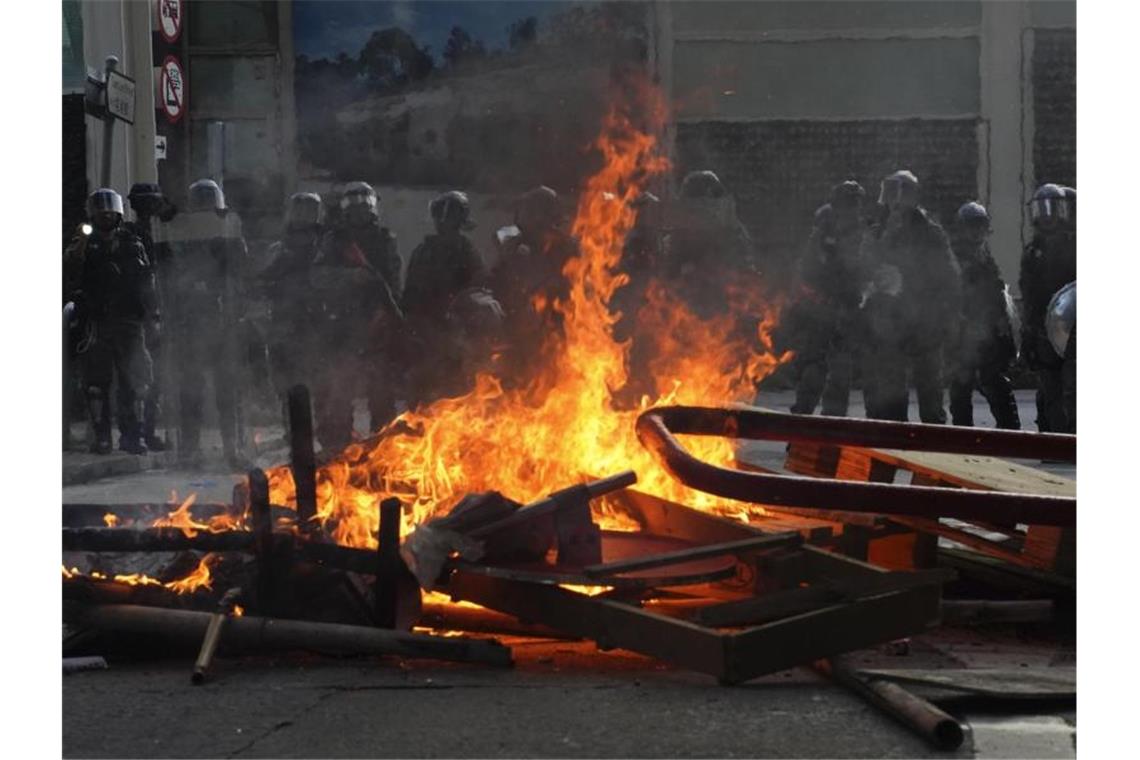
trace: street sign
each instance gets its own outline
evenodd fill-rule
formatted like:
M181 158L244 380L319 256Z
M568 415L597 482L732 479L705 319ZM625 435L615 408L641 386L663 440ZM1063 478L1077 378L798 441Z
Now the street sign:
M155 135L155 160L165 160L167 156L167 140L166 136L160 135Z
M109 114L130 124L134 122L135 94L136 81L116 71L109 71L106 84L107 109Z
M186 109L186 92L185 79L181 65L174 56L167 56L162 65L160 76L159 98L161 107L169 123L173 124L178 122L182 117Z
M163 39L168 43L175 43L181 34L184 7L180 0L157 0L158 10L159 31Z

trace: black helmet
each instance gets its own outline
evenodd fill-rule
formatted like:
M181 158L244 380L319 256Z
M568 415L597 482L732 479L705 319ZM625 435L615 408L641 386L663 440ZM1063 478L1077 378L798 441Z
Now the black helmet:
M453 190L444 193L432 200L429 204L429 212L432 218L437 224L454 229L470 230L476 226L470 219L470 203L468 197L464 192Z
M540 229L546 229L554 227L558 221L560 213L559 200L557 192L548 186L540 185L519 196L515 204L515 223L521 230L528 231L528 227L536 227Z
M1065 194L1065 189L1056 184L1046 183L1037 188L1029 204L1031 221L1036 224L1041 223L1051 224L1070 220L1075 200L1075 189L1071 198Z
M899 170L882 179L881 183L879 203L892 208L896 205L905 205L916 206L918 199L918 190L919 184L918 179L910 170Z
M964 204L957 210L955 219L957 224L983 224L987 226L991 223L991 218L987 210L983 205L976 201L971 201Z
M717 175L712 170L698 170L691 172L684 177L681 187L681 197L689 199L696 198L720 198L727 194L727 190Z
M166 199L162 194L162 188L157 186L154 182L137 182L131 186L131 191L127 194L127 198L136 214L140 216L154 216L161 212L166 204Z
M320 196L314 193L301 192L291 195L288 201L286 211L286 228L292 230L311 228L319 226L323 220L323 208Z
M94 218L102 212L111 212L117 214L120 220L124 213L122 198L115 190L108 188L100 188L89 194L86 204L86 210L89 217Z
M202 211L225 211L225 200L223 192L217 183L211 179L205 178L197 181L189 186L188 207L191 212Z
M856 180L847 180L836 185L831 189L830 196L830 204L834 207L847 207L858 206L867 193L864 189Z

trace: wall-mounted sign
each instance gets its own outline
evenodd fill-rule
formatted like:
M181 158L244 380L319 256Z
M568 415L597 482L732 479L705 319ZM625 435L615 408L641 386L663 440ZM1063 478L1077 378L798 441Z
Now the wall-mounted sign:
M173 124L178 122L182 117L186 109L186 86L184 74L180 62L173 56L167 56L162 64L159 83L159 97L161 107L169 123Z
M116 71L109 71L106 86L106 104L108 112L113 116L128 123L133 124L134 118L135 96L135 81L128 77Z
M157 0L158 12L159 31L163 39L168 43L175 43L180 36L183 20L183 5L181 0Z
M167 140L166 136L160 135L155 135L155 160L165 160L167 156Z

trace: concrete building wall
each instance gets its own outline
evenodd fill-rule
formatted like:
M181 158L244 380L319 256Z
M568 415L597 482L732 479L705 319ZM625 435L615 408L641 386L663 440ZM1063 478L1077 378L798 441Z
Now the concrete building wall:
M903 165L915 171L923 182L923 202L945 223L960 203L977 198L988 205L994 217L993 251L1008 281L1015 283L1026 232L1025 202L1044 175L1075 183L1075 3L1066 1L847 1L797 0L776 2L657 2L653 27L655 76L672 98L676 123L670 137L677 177L689 169L706 167L721 171L761 249L779 270L795 257L810 228L812 211L825 200L829 184L850 177L861 180L873 196L880 176Z
M281 214L286 196L294 191L297 179L296 131L293 86L292 2L267 0L229 0L209 2L195 0L188 4L189 119L187 129L190 180L210 176L224 185L228 204L242 214L248 236L257 237L272 234ZM211 163L210 126L214 122L224 122L224 170L219 174Z
M151 36L153 3L148 0L83 0L79 3L83 32L83 61L88 71L103 73L107 55L115 55L119 60L118 71L136 81L135 121L133 125L120 121L114 121L110 186L124 195L134 182L156 182L154 81L151 60ZM99 187L103 155L103 122L91 116L86 116L86 146L88 185L91 189Z

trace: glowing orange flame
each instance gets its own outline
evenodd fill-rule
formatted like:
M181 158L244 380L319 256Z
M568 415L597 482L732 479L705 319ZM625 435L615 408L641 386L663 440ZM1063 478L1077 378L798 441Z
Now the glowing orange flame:
M204 556L197 567L185 577L164 583L144 574L116 574L109 580L113 582L133 586L161 586L179 595L195 592L202 588L211 589L211 579L209 564L215 555L211 553ZM66 566L62 566L62 573L65 580L84 576L75 566L69 570ZM87 577L96 580L108 580L107 575L99 571L92 571Z
M612 329L622 315L610 309L611 298L629 279L617 271L624 243L636 220L633 202L652 178L669 168L655 139L664 110L649 92L655 125L643 129L617 108L608 115L595 146L604 163L581 192L571 231L581 250L562 270L569 287L566 300L534 300L563 316L563 335L552 335L551 363L524 389L506 389L497 377L479 374L471 392L459 398L445 398L406 413L363 445L355 445L318 473L317 520L340 545L376 547L379 500L396 495L405 505L403 530L446 510L467 493L495 489L518 501L530 501L575 482L632 468L639 475L638 489L702 509L738 517L763 510L681 487L638 442L633 428L637 413L654 404L719 404L751 397L756 383L791 356L773 354L768 332L776 321L778 308L744 285L725 293L730 313L710 319L693 314L659 282L651 283L636 318L658 345L650 366L656 388L640 400L640 409L616 410L612 395L629 380L629 343L616 340ZM734 458L732 443L723 439L695 438L684 441L692 454L715 464L730 465ZM269 472L272 503L295 505L295 488L289 468L281 466ZM603 527L634 528L632 521L596 502L595 515ZM760 319L759 335L739 330L742 315Z
M119 522L118 516L109 512L103 515L103 520L106 526L112 528L117 526Z

